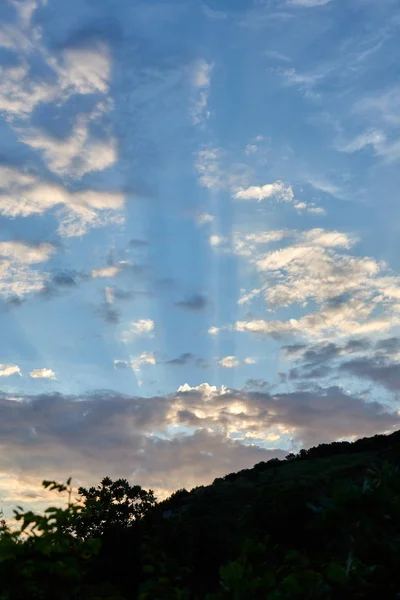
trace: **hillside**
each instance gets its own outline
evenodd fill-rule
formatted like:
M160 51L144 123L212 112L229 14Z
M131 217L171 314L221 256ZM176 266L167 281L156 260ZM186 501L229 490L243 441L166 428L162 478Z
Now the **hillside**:
M41 541L34 539L31 545L21 544L10 553L6 534L0 541L0 579L7 594L0 595L1 600L24 599L34 578L35 598L102 598L126 600L222 600L366 598L398 598L400 579L398 564L400 556L400 431L387 436L380 435L353 442L324 444L281 460L275 459L215 480L211 485L175 492L170 498L157 504L148 492L123 480L114 483L107 477L97 489L81 490L86 502L83 514L56 513L56 528L51 530L45 522ZM72 554L76 561L71 572L66 569L54 573L54 564L70 565ZM36 519L32 515L26 520L30 523ZM12 587L18 579L18 590Z

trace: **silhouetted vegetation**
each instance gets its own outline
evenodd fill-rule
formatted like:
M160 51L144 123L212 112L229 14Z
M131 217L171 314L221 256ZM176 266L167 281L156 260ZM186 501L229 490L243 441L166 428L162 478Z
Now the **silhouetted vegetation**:
M42 599L47 600L260 600L400 598L400 431L388 436L379 435L354 442L334 442L287 455L286 460L274 459L217 479L211 485L179 490L165 501L157 503L153 493L122 479L115 481L106 476L97 488L79 488L80 502L73 500L70 479L65 485L44 480L44 487L68 494L65 508L49 507L42 516L18 507L14 512L18 527L15 531L0 521L0 600Z

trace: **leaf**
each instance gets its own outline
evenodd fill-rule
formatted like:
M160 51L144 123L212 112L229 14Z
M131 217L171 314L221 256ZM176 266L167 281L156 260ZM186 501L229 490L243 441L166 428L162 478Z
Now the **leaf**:
M341 584L345 584L347 581L347 576L345 568L338 564L333 562L332 562L327 565L325 573L328 580L333 583Z
M144 573L150 574L155 572L153 565L144 565L143 570Z

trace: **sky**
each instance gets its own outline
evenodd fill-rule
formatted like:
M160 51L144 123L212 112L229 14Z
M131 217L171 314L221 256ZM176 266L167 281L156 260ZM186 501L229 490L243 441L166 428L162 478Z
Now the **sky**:
M400 203L400 161L399 0L118 0L1 0L0 9L0 503L7 513L17 502L29 507L41 506L47 497L40 489L41 479L72 480L78 485L96 485L105 476L128 478L163 497L175 490L211 483L215 477L324 442L353 439L400 429Z

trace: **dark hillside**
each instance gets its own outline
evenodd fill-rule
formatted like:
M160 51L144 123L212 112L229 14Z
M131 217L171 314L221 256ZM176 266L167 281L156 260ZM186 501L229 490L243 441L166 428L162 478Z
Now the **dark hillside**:
M60 600L96 599L121 600L275 600L384 598L398 600L400 589L400 432L355 441L326 444L288 456L283 460L274 459L217 479L210 485L175 492L170 498L157 504L151 492L122 480L114 481L106 477L97 488L80 489L83 502L81 509L71 503L66 510L50 509L49 518L22 512L18 518L25 527L36 523L41 536L33 536L24 541L5 531L0 539L0 600L21 600L29 597ZM45 485L65 492L69 488L49 481Z

